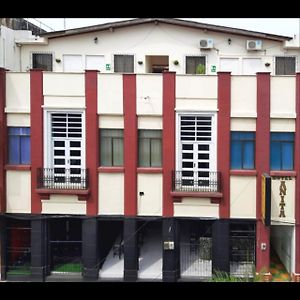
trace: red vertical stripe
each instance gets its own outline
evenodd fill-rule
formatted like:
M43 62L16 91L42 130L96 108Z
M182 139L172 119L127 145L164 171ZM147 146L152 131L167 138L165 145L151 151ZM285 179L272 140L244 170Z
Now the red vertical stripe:
M6 165L7 147L7 126L5 110L6 100L6 70L2 68L0 68L0 137L1 141L0 152L0 213L5 213L6 211L6 174L4 169L5 163Z
M30 141L31 145L31 214L40 214L42 209L40 196L36 193L37 183L37 169L43 167L43 111L42 107L43 103L43 75L42 70L35 69L30 71L30 111L31 133Z
M163 132L162 137L163 141L162 150L163 176L163 216L168 217L173 217L173 200L170 194L172 187L172 173L175 169L175 96L175 90L176 72L164 72L163 75Z
M85 75L85 87L86 109L86 168L88 169L89 179L89 184L90 192L89 197L87 201L87 215L94 216L98 214L98 171L97 171L99 164L99 144L98 125L97 100L98 94L97 87L98 71L94 70L86 70Z
M270 262L270 229L264 226L261 220L261 175L265 173L269 174L270 168L269 164L270 154L270 73L260 72L262 73L257 73L257 111L256 134L256 167L257 171L256 202L257 233L256 250L256 268L259 273L262 270L268 273ZM261 250L261 243L266 243L268 249L264 250Z
M295 247L295 273L300 274L300 201L300 146L300 73L296 73L296 114L297 116L296 121L295 144L295 170L297 174L296 179L296 186L295 209L295 221L296 225L295 230L296 235L295 242L296 243Z
M125 216L136 216L137 212L137 142L137 127L136 104L136 74L123 74L123 99L124 121L124 212Z
M230 218L230 120L231 98L231 76L230 72L218 72L218 111L217 134L217 161L218 171L221 172L222 184L222 189L223 197L221 202L219 206L219 212L220 218Z

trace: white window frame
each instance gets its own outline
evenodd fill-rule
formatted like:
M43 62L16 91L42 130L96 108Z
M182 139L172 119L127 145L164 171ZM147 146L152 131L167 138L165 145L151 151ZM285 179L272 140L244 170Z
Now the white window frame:
M263 71L264 70L263 65L263 60L262 58L264 57L260 56L242 56L241 59L240 64L241 62L241 75L250 76L254 76L257 74L244 74L244 72L243 63L244 59L260 59L261 61L261 70L259 71Z
M52 71L46 71L49 72L54 72L55 70L55 63L54 65L55 58L54 60L55 52L53 51L31 51L30 54L30 65L32 70L33 68L33 54L51 54L52 56Z
M84 60L84 70L87 70L87 57L103 57L104 61L104 70L98 70L99 72L104 73L106 70L106 66L105 55L97 54L86 54Z
M62 64L63 72L66 73L83 73L85 69L85 55L81 54L76 54L64 53L62 56ZM65 71L64 60L65 56L81 56L82 68L82 70L80 71Z
M51 115L55 113L78 113L82 114L82 145L81 149L82 165L81 163L82 169L86 169L86 127L85 122L86 124L85 115L85 110L75 109L44 109L44 126L43 130L44 148L44 161L43 159L44 164L44 168L52 168L53 150L51 142L52 141L51 130Z
M276 72L276 58L279 57L291 57L295 58L295 74L297 73L298 67L298 56L296 55L274 55L273 58L273 71L272 69L273 74L271 75L278 76L295 76L293 75L277 75Z
M218 59L218 70L221 71L220 65L221 61L221 59L238 59L238 74L232 74L231 72L231 75L241 75L242 73L242 61L241 63L242 57L240 56L219 56Z
M132 53L112 53L111 62L112 60L111 68L111 72L113 73L120 74L128 74L126 73L120 73L118 72L116 73L114 69L114 56L117 55L129 55L134 57L133 60L133 73L129 73L131 74L135 74L136 72L136 54Z
M180 117L183 116L211 116L212 118L212 137L210 142L208 142L212 145L210 153L211 157L210 162L211 162L210 169L211 172L216 172L217 170L217 113L213 111L198 112L190 111L180 111L176 112L176 144L175 142L176 147L176 151L175 168L176 172L181 170L181 155L180 148L181 150L180 143L181 145L180 136Z
M199 74L186 74L186 58L187 56L192 57L205 57L205 74L202 75L208 75L208 55L206 54L202 54L196 53L198 54L192 53L194 54L185 54L183 58L184 64L183 68L185 69L182 70L183 74L188 75L201 75Z

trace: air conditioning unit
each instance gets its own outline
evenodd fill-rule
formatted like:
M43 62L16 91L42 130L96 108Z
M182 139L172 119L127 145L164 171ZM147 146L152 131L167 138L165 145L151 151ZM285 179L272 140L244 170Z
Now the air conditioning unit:
M252 51L258 50L262 50L262 40L247 40L247 50Z
M213 39L201 39L200 42L200 48L203 49L209 49L213 48Z

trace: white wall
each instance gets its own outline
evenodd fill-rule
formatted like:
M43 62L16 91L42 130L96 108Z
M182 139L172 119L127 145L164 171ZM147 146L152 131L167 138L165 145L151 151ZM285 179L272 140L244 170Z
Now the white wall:
M256 118L231 118L231 131L256 131Z
M6 212L9 213L31 213L31 171L19 171L7 170L6 175L6 203L7 207Z
M30 127L30 114L16 113L8 113L7 116L7 126L24 127Z
M278 118L296 118L295 107L295 76L271 76L271 98L270 109L271 117Z
M42 204L42 213L45 214L69 214L82 215L86 215L86 201L80 200L77 199L79 198L75 195L50 195L50 199L48 200L41 200Z
M108 75L98 74L98 114L123 114L123 76L119 74L112 74Z
M13 112L30 113L30 77L28 73L16 73L8 72L6 75L6 112Z
M271 243L277 254L289 273L295 272L295 227L293 226L271 226Z
M99 215L124 215L124 174L112 173L100 173L98 177L99 191Z
M158 216L162 216L162 174L138 174L137 196L138 202L138 215ZM142 197L138 194L143 191L144 195Z
M104 55L105 64L111 64L111 70L102 72L113 72L113 54L135 54L134 71L138 73L144 73L146 69L146 61L145 56L150 55L165 55L169 56L169 67L170 71L175 71L179 74L185 74L185 55L203 55L207 57L206 68L208 74L215 74L219 69L219 60L218 56L225 58L239 58L239 72L243 71L243 63L242 58L246 57L257 58L261 58L262 64L261 71L274 71L273 55L285 55L282 46L282 42L267 40L263 40L263 51L255 51L249 52L246 48L246 41L252 38L224 33L217 33L210 30L206 31L198 29L159 23L156 25L153 23L114 29L112 32L108 30L77 35L59 38L48 39L49 45L23 45L22 50L22 69L25 70L31 68L30 56L32 51L49 51L54 53L54 71L63 71L63 54L74 55L82 54L84 62L84 55ZM211 38L214 40L214 49L206 50L200 50L199 45L200 39ZM173 64L174 60L179 60L179 66ZM211 72L212 66L216 66L216 72ZM62 59L60 63L55 62L56 58ZM269 62L271 66L265 67L265 62ZM95 37L98 37L98 43L93 42ZM289 50L289 54L299 53ZM228 38L231 38L231 45L228 44ZM137 64L138 61L143 61L142 65Z
M257 97L256 76L232 76L231 87L231 117L256 117L256 107Z
M219 205L210 203L210 199L206 198L193 198L183 197L181 203L174 203L174 216L178 217L182 216L191 217L212 217L219 218Z
M162 74L146 74L144 75L136 75L136 82L137 90L136 88L137 98L137 115L162 115Z
M256 218L256 176L230 176L230 218Z

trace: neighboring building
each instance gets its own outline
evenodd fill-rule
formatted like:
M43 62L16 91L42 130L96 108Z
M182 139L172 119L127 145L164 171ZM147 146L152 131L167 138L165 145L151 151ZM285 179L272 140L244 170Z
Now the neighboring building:
M34 40L16 40L22 46L21 72L0 70L0 134L1 138L0 165L1 251L2 279L51 280L56 276L94 280L158 280L171 281L210 278L215 270L223 270L237 276L250 276L254 270L269 276L271 245L295 280L300 278L300 179L297 175L300 171L300 97L299 48L291 43L288 37L171 19L139 19L65 31L46 33ZM271 225L262 219L262 200L270 194L268 183L261 185L264 173L271 176Z
M25 41L36 40L38 35L46 32L46 31L22 18L0 18L0 67L8 69L12 71L20 71L21 65L21 44L17 43L18 40Z

